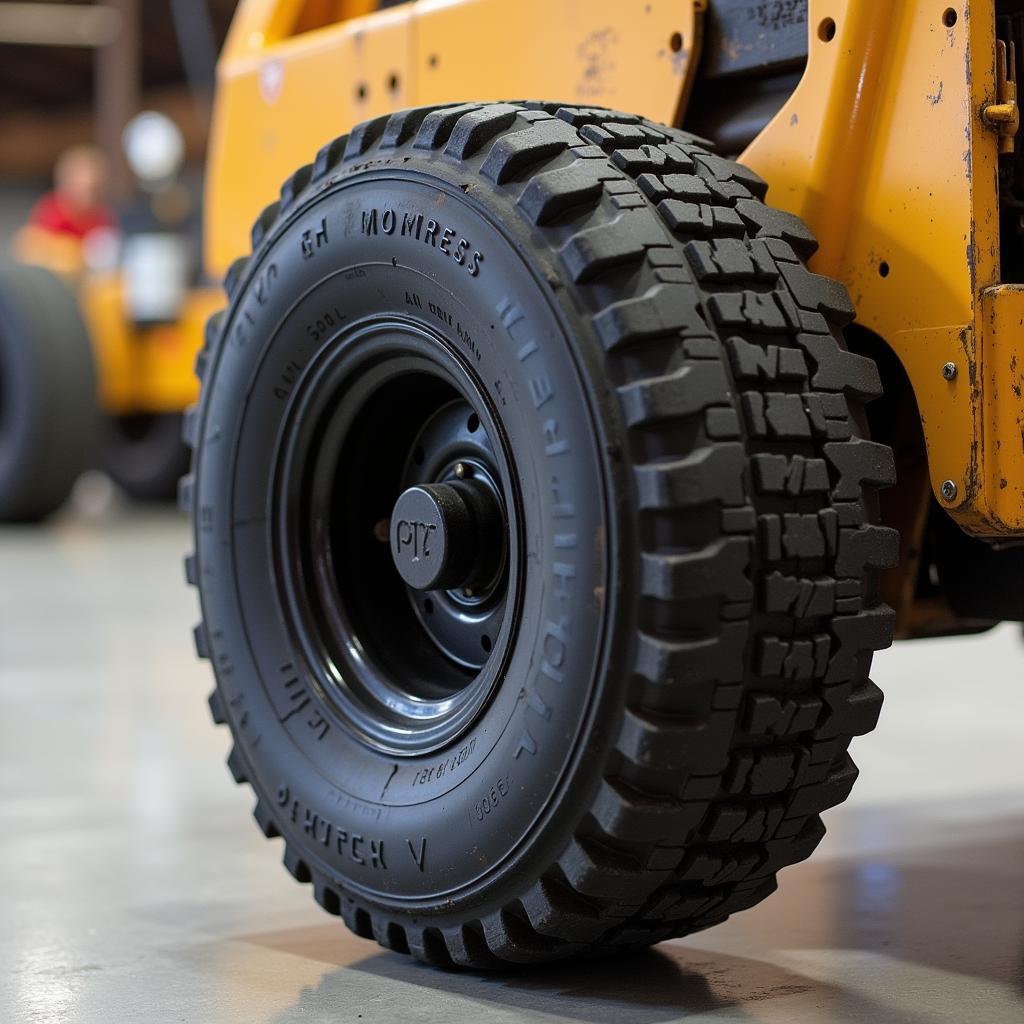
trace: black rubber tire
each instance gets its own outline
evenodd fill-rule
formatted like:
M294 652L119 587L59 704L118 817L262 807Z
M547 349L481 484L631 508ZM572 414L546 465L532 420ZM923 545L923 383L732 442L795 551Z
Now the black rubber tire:
M40 267L0 263L0 520L8 522L35 522L47 517L64 503L80 473L91 465L95 455L97 413L95 365L90 340L74 293L62 279Z
M179 480L189 470L190 452L182 439L183 416L177 413L153 413L107 418L103 425L101 448L103 468L111 479L131 498L144 502L166 502L175 499Z
M230 309L212 320L198 364L203 398L185 427L195 446L193 472L181 485L182 506L193 512L196 553L185 562L204 609L195 642L218 676L210 709L235 737L228 767L257 792L256 819L267 836L284 836L286 867L359 934L436 964L490 968L657 942L715 924L771 893L778 869L807 857L824 834L819 813L845 799L857 774L847 744L875 726L882 695L868 677L872 652L890 645L894 617L877 597L877 571L896 559L897 535L877 524L876 490L894 480L890 449L865 439L861 405L882 390L874 363L844 349L841 329L854 315L844 287L805 269L817 245L801 221L764 205L765 182L683 132L604 110L533 102L417 109L361 124L292 177L253 227L254 257L236 262L226 278ZM301 328L318 303L397 304L413 273L442 306L485 321L473 357L518 450L531 529L527 584L555 572L572 597L560 605L557 580L524 598L512 666L480 721L470 755L420 802L411 794L424 763L459 763L468 737L433 757L410 761L370 751L332 719L284 628L269 555L268 466L291 393L317 352ZM371 229L389 204L438 218L433 243ZM437 246L444 225L484 255L475 277ZM546 480L556 466L565 522L552 529ZM532 390L528 373L531 339L538 339L549 378ZM574 641L547 648L560 671L544 674L545 623ZM572 438L561 463L543 445Z

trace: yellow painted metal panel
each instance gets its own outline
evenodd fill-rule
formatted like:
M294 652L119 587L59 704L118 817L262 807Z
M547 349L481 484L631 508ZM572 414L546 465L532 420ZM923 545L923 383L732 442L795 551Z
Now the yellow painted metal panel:
M118 275L95 275L84 280L80 292L80 301L89 331L97 364L100 406L106 413L119 414L134 412L179 412L198 399L198 382L194 373L195 356L202 346L206 319L225 304L221 288L195 289L187 295L178 320L173 324L136 328L125 315L122 283Z
M414 105L472 100L532 98L616 107L667 122L675 121L695 64L704 0L520 0L512 10L506 0L418 0L297 35L287 33L302 6L300 0L243 0L221 59L207 182L206 225L208 270L217 275L248 248L249 227L262 208L275 198L281 182L324 144L362 120Z
M199 383L194 371L195 358L203 343L206 320L215 312L223 308L226 300L222 288L204 288L194 290L187 295L177 321L173 324L149 327L136 336L139 353L134 384L133 407L140 410L160 412L180 412L198 399Z
M260 210L276 197L281 183L301 165L312 160L319 148L360 120L413 104L407 74L411 61L410 16L406 6L263 45L264 34L250 25L253 7L273 7L260 1L240 7L247 31L232 34L231 45L222 59L208 165L205 213L208 270L221 276L231 261L247 251L250 226ZM372 22L372 32L359 27ZM394 75L397 88L389 88Z
M132 333L124 313L121 281L117 274L91 275L83 281L79 292L81 309L88 328L97 367L98 395L100 407L105 411L116 413L132 407L133 398Z

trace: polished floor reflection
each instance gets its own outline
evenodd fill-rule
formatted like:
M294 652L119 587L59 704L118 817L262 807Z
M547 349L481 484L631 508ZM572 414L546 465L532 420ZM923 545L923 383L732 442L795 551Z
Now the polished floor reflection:
M706 933L630 958L500 977L439 973L352 937L281 870L279 844L264 841L250 821L251 794L233 785L223 765L228 739L206 714L207 668L194 662L189 635L196 604L180 578L186 528L175 516L114 509L65 516L50 528L0 530L0 1022L190 1022L368 1022L503 1024L524 1021L648 1024L675 1022L1015 1022L1024 1021L1024 644L1009 626L980 638L901 646L877 658L875 676L888 695L880 729L854 747L863 775L849 803L826 817L829 834L815 858L782 874L780 891L759 908Z

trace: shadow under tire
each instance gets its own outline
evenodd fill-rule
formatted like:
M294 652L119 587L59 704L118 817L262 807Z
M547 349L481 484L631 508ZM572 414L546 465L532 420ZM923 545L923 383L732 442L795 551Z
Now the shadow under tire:
M776 871L809 855L823 834L819 813L845 799L857 774L846 747L875 725L882 697L868 677L872 652L892 642L892 612L878 600L877 572L895 561L897 535L878 525L876 490L893 482L892 452L866 438L862 404L881 392L875 364L846 350L841 329L854 315L845 288L806 269L817 244L801 221L765 205L765 182L683 132L607 110L538 103L491 103L415 109L361 124L292 176L253 227L253 254L228 272L229 309L212 320L197 367L203 382L199 408L185 429L196 450L179 494L193 516L195 549L185 566L202 599L195 643L218 677L210 710L232 730L231 774L256 790L255 818L267 837L284 837L284 866L358 934L437 965L495 968L658 942L718 923L773 891Z
M41 267L6 263L0 264L0 522L33 522L45 518L64 503L80 473L90 466L95 454L97 416L95 367L90 339L73 291L61 278Z

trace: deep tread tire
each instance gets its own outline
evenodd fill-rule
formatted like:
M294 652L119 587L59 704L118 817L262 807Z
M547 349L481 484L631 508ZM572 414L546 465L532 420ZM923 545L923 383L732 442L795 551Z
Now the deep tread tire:
M0 522L35 522L55 512L67 499L78 476L93 464L97 429L96 373L90 339L74 293L67 283L48 270L36 266L0 264L0 395Z
M607 669L621 680L598 712L599 726L585 741L590 783L537 799L556 803L545 842L554 855L533 874L500 875L474 906L423 906L410 912L368 896L320 861L300 826L261 781L238 670L215 622L196 630L197 650L212 660L219 679L210 708L236 735L229 766L236 780L251 780L259 798L255 814L264 834L285 836L285 866L356 933L434 964L490 968L655 942L716 924L772 892L777 870L808 856L824 833L819 814L845 798L857 774L846 746L875 725L882 697L868 677L871 654L892 641L892 613L877 598L877 573L896 559L896 534L877 524L876 490L894 481L890 450L864 439L861 404L881 391L875 364L844 347L841 328L855 315L844 287L805 268L816 242L800 220L765 205L766 184L750 170L710 153L700 141L680 131L604 110L531 102L416 109L368 122L327 146L289 182L254 227L255 256L233 265L227 285L233 306L213 323L197 365L204 382L194 473L201 473L218 361L263 259L295 215L341 181L395 165L444 176L507 225L573 323L601 414L608 463L623 486L610 494L621 533L608 541L618 557ZM202 515L195 516L198 557L187 566L207 605L215 602L218 572ZM190 476L181 485L182 502L194 512L206 502Z

